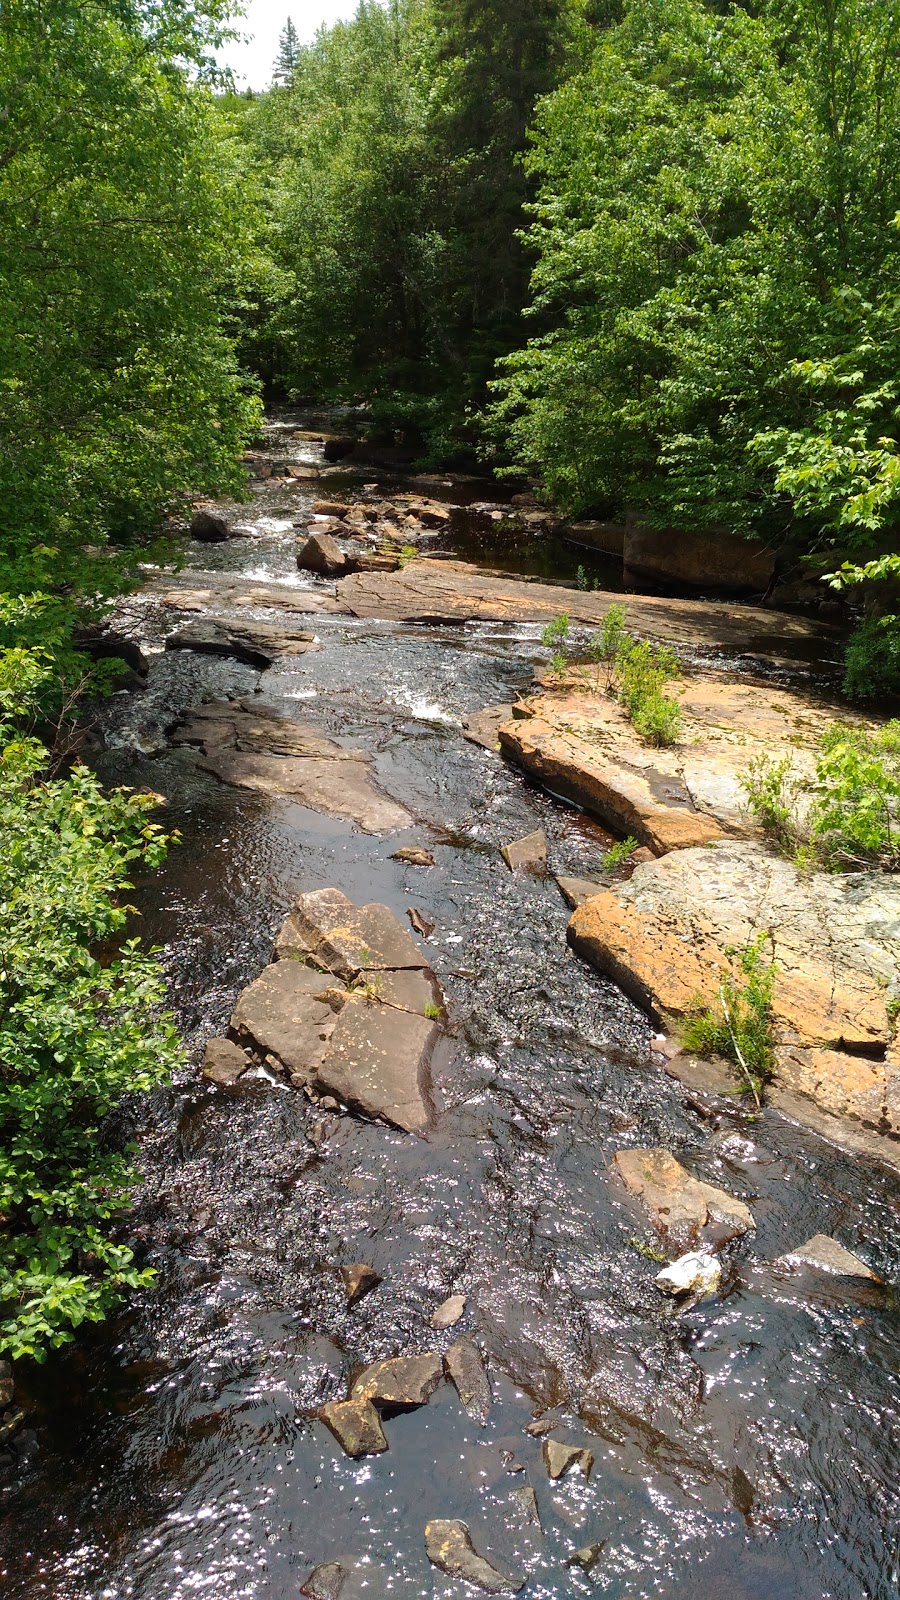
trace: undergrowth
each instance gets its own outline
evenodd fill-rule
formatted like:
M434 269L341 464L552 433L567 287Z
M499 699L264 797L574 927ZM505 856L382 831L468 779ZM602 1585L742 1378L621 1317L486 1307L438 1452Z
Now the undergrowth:
M739 955L739 975L728 972L721 981L717 1003L710 1008L698 997L682 1027L682 1040L686 1049L702 1057L718 1055L734 1063L739 1069L743 1091L752 1095L758 1110L761 1106L762 1091L774 1068L771 1013L775 966L765 952L766 936L761 933Z
M822 735L812 780L798 774L789 755L778 760L765 756L752 763L743 781L750 810L779 851L800 866L820 866L836 872L878 866L894 872L900 867L900 721L894 720L875 731L835 723Z
M675 653L668 647L637 639L625 628L626 608L614 603L608 609L588 648L588 659L595 669L595 688L615 695L639 736L648 743L657 746L670 746L677 743L682 731L683 719L680 705L664 693L664 685L680 676L680 666ZM552 650L550 670L561 674L572 664L571 619L564 611L543 629L542 642Z

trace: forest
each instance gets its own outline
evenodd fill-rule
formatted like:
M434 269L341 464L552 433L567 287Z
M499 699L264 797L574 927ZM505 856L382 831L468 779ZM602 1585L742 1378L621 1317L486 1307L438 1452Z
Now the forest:
M149 1087L177 1068L178 1046L155 958L122 938L130 873L159 860L168 842L149 795L106 794L71 756L66 733L79 698L115 687L115 667L84 654L83 636L167 549L189 496L239 494L267 398L364 406L372 437L408 444L423 467L485 467L526 481L566 516L638 517L655 527L751 535L849 598L857 621L847 649L846 693L879 701L900 691L900 155L899 0L363 0L355 17L302 44L287 27L268 92L238 94L215 60L226 31L241 22L228 0L20 0L0 11L0 803L3 814L0 1073L0 1349L39 1357L144 1279L114 1226L129 1185L129 1156L104 1147L99 1130L124 1091ZM112 962L97 946L119 937Z

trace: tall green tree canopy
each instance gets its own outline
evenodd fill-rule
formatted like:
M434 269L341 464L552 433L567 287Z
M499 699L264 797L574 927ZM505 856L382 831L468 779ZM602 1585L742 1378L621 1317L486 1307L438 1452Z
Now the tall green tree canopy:
M90 555L99 546L126 546L152 528L183 493L240 487L237 453L256 406L238 372L223 322L240 262L243 227L235 162L211 91L212 54L230 6L221 0L18 0L0 7L0 573L4 588L23 590L65 582L91 590L116 584L110 564Z

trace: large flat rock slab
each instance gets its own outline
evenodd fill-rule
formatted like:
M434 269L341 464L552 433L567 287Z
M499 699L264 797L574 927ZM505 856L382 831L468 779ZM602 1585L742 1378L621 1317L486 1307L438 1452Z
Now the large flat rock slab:
M328 589L257 581L240 574L189 570L179 576L165 574L147 584L142 592L153 595L163 603L181 611L208 613L224 610L271 609L293 613L299 618L311 614L350 614Z
M575 623L597 627L611 604L621 602L622 595L535 583L487 571L461 561L417 559L396 572L351 575L338 581L336 593L338 604L356 616L402 621L457 622L472 620L545 623L566 609ZM755 607L659 597L628 597L628 623L641 633L690 646L702 645L777 659L793 659L808 652L811 642L820 641L825 652L836 647L837 633L816 621Z
M198 749L200 765L226 783L296 800L314 810L353 820L365 833L387 832L409 826L413 820L404 807L379 791L372 777L370 759L364 752L343 746L314 728L258 707L249 701L211 703L193 708L184 715L172 735L172 743Z
M596 815L615 832L634 835L658 854L703 844L722 836L758 837L761 832L748 810L744 779L753 760L791 758L797 777L812 778L819 738L834 718L834 708L795 691L693 676L668 685L668 693L682 706L683 732L677 746L659 749L642 743L615 698L596 689L596 671L574 669L563 686L525 697L496 731L501 750L546 789ZM867 720L841 711L842 718L867 727Z
M194 622L167 636L164 647L168 650L188 650L228 657L265 669L281 655L296 656L316 648L314 635L306 630L266 622L210 617Z
M574 911L568 936L575 949L659 1019L684 1017L698 997L714 1006L724 971L737 970L735 954L763 931L775 960L773 1019L777 1085L811 1101L834 1117L853 1117L878 1133L900 1135L900 1061L895 1048L892 999L900 990L900 880L873 872L847 875L802 872L758 842L724 840L709 847L676 852L639 866L629 881L591 897Z
M391 911L378 903L357 908L335 888L302 895L280 930L272 963L238 997L228 1031L243 1053L244 1068L255 1059L286 1078L294 1087L332 1098L348 1110L421 1136L434 1122L431 1072L437 1051L450 1049L442 1023L446 1016L442 991L425 957Z

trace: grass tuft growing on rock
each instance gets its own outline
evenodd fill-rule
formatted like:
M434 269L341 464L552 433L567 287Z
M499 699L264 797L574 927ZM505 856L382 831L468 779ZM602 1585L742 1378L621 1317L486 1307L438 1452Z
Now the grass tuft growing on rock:
M674 652L668 647L636 639L625 627L626 609L621 604L610 606L589 647L589 658L598 668L596 687L599 693L601 670L606 667L605 691L616 696L639 736L648 743L658 746L670 746L677 743L682 733L683 718L680 706L664 692L664 685L680 676L680 664ZM548 667L556 674L563 673L572 664L569 613L563 612L549 623L542 632L542 643L553 651Z
M685 1048L702 1057L718 1055L738 1066L743 1091L752 1095L757 1109L761 1108L763 1088L775 1069L772 1033L772 999L775 971L774 962L765 955L766 936L760 933L739 955L740 976L730 973L724 977L719 990L718 1003L710 1008L699 998L682 1027L682 1041Z

